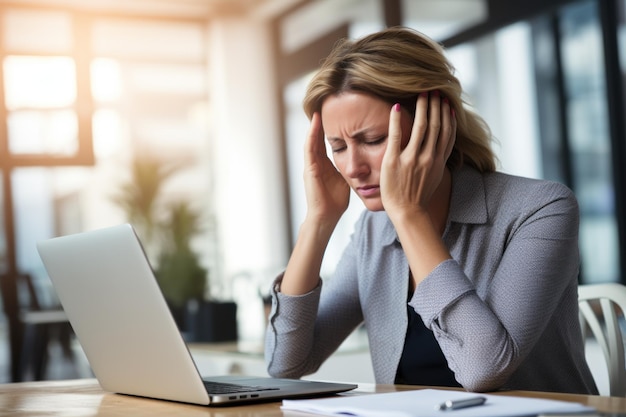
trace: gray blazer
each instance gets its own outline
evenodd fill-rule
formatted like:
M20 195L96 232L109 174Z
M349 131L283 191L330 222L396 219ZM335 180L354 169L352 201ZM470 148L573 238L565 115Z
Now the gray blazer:
M578 318L577 281L579 264L578 241L579 214L577 202L572 192L562 184L495 173L482 174L471 168L466 167L453 172L450 212L443 238L453 258L440 264L415 290L409 303L433 332L458 382L468 391L488 391L500 389L536 390L594 394L598 391L586 363ZM357 222L354 233L332 277L308 294L292 297L279 293L280 276L273 287L273 304L266 338L265 355L270 376L297 378L315 372L353 330L363 322L367 329L376 383L393 383L404 345L407 323L406 305L409 277L409 267L393 226L385 212L365 211Z

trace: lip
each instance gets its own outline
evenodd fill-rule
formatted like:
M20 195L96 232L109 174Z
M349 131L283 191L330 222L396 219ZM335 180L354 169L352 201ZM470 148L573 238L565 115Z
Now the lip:
M356 192L361 196L365 198L378 196L379 194L379 189L380 189L378 185L366 185L364 186L356 187Z

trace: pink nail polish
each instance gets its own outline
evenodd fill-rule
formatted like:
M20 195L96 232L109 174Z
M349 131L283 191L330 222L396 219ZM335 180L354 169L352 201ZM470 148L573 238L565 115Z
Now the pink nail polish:
M398 103L394 104L393 109L394 111L399 112L400 110L400 105L401 104Z

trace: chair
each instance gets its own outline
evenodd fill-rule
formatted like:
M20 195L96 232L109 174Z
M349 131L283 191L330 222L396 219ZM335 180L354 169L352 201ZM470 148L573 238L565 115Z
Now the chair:
M19 366L20 380L32 379L37 380L45 380L49 357L48 350L50 342L54 340L59 343L65 358L73 362L75 358L70 345L70 340L73 333L66 315L61 306L55 302L46 302L45 289L40 288L30 274L19 274L18 279L18 296L22 304L19 318L24 327L22 349L22 360Z
M578 288L580 317L584 340L587 335L587 330L591 330L593 337L597 340L606 361L608 371L610 396L626 396L626 374L624 341L620 325L620 319L626 311L626 286L615 283L606 284L596 284L580 285Z

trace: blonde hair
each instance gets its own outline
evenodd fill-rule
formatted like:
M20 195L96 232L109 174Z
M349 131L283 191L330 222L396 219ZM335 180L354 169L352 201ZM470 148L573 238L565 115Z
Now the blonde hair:
M422 92L438 90L450 103L456 114L457 124L457 136L455 145L448 162L449 167L454 168L466 164L472 166L481 172L496 171L496 159L491 147L492 136L489 128L482 118L464 106L463 92L459 81L454 75L454 68L445 56L441 46L421 33L407 28L394 27L367 36L355 41L345 39L338 42L309 84L303 104L307 116L311 118L314 112L319 112L325 99L330 96L349 91L370 94L391 104L399 103L414 115L417 96Z

